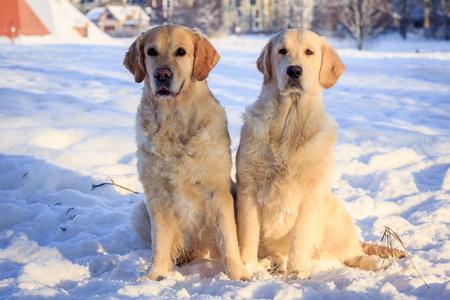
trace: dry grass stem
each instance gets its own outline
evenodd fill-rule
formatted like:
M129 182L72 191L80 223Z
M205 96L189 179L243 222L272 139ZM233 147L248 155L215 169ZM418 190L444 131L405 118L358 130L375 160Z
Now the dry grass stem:
M406 254L412 265L412 267L407 268L397 272L397 273L388 278L386 282L387 282L398 274L408 270L412 268L414 268L417 273L428 288L430 287L428 285L414 264L403 242L399 236L390 228L386 226L383 227L385 227L385 231L381 239L381 241L385 240L386 249L387 247L391 253L391 257L395 257L394 254L394 250L393 245L393 241L392 237L393 237L398 240L404 249Z

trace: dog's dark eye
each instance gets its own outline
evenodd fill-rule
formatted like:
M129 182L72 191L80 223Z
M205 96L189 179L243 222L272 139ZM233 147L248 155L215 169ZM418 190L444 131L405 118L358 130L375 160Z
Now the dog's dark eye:
M154 48L150 48L147 53L149 56L157 56L158 54L158 53Z
M284 48L283 48L279 50L278 53L283 55L287 54L287 50Z
M311 50L307 49L306 51L306 55L313 55L314 54Z
M176 54L178 56L182 56L186 55L186 51L182 48L178 48Z

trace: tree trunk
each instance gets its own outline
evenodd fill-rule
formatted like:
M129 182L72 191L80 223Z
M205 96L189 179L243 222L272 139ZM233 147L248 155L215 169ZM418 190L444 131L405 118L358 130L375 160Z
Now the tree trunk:
M425 37L429 37L431 35L430 24L430 20L431 4L431 0L424 0L424 26L423 24L424 29L424 33Z
M302 25L303 29L307 29L310 30L312 29L312 25L314 14L315 0L303 0L302 22Z
M429 28L430 26L430 18L431 4L431 0L424 0L424 28Z
M399 27L400 34L403 38L405 41L407 37L407 33L409 25L409 7L408 0L402 0L401 3L401 10L400 29Z
M362 50L363 46L364 37L363 28L363 18L362 5L361 1L353 1L355 16L355 33L358 45L358 50Z
M450 40L450 15L446 15L445 24L445 40Z
M441 0L441 4L443 8L444 20L445 27L444 28L445 31L444 36L445 40L450 40L450 4L449 2L445 0Z

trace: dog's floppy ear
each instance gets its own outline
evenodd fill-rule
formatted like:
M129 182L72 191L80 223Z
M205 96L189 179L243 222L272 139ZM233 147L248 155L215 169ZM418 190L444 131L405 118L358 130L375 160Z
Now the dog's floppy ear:
M143 52L143 47L141 46L145 33L141 33L141 35L132 43L127 52L124 60L123 64L134 76L135 82L139 83L143 81L146 75L146 70L144 60L145 58Z
M272 71L271 70L271 60L272 44L272 40L270 40L266 45L259 56L257 60L257 68L260 72L264 74L264 80L263 85L267 84L270 80Z
M193 72L196 79L200 81L205 80L208 76L210 72L220 59L220 55L218 53L209 41L203 36L199 30L194 29L194 45L195 49L194 56Z
M338 79L345 70L345 66L340 59L338 55L333 48L330 47L324 39L322 46L322 55L321 68L319 74L319 81L320 85L326 89L330 88L336 83Z

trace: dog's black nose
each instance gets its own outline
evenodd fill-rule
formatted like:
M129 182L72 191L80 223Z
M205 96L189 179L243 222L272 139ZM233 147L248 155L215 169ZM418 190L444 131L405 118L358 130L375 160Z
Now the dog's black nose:
M170 69L168 68L157 68L154 73L153 75L157 80L162 82L167 80L171 78L172 77L172 73Z
M292 65L294 66L289 66L287 69L287 74L290 78L295 79L301 77L303 71L302 67L297 65Z

